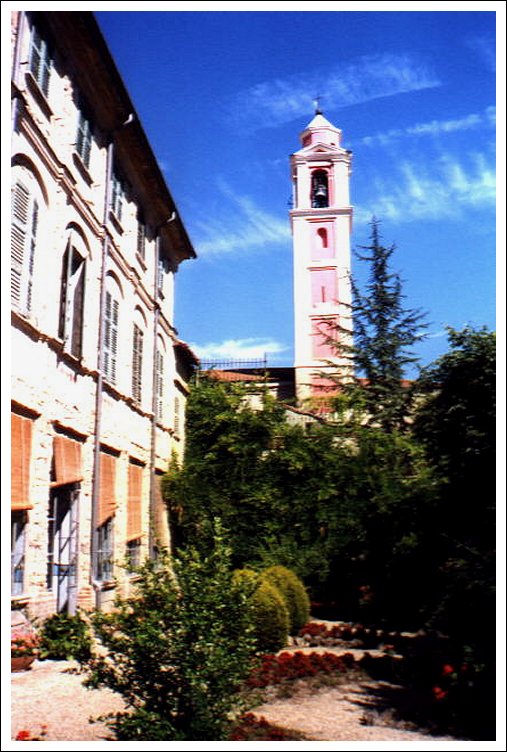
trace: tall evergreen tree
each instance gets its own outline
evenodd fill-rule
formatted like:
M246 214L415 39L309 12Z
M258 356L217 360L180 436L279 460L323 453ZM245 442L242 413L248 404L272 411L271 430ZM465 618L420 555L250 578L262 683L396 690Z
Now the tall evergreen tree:
M345 391L360 407L363 414L369 416L369 421L388 431L403 428L412 396L412 390L404 380L406 368L418 360L412 350L413 345L423 337L425 314L417 309L404 308L403 303L402 281L398 273L392 271L390 264L395 245L387 247L381 243L378 219L373 218L371 224L371 243L367 246L360 246L361 253L356 250L356 257L369 264L369 275L365 290L361 292L356 282L352 280L352 314L354 329L354 345L345 348L354 365L355 377L351 384L345 385Z

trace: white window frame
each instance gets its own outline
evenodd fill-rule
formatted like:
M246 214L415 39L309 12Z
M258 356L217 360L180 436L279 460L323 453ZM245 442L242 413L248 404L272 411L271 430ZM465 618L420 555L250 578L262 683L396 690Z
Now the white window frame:
M66 251L62 258L62 277L60 303L59 337L63 340L65 349L76 357L81 357L84 325L84 302L86 278L86 260L73 243L73 238L69 237ZM79 325L79 333L77 341L73 338L76 321ZM79 290L81 297L81 304L76 297ZM76 311L76 305L80 306L80 310Z
M139 567L141 563L141 553L142 541L141 537L127 541L126 546L126 557L129 570Z
M23 594L25 585L25 561L26 539L28 516L26 511L18 510L11 510L11 592L12 596L19 596Z
M97 528L97 545L95 561L96 580L103 582L107 582L113 580L114 536L114 517L109 517L101 526Z

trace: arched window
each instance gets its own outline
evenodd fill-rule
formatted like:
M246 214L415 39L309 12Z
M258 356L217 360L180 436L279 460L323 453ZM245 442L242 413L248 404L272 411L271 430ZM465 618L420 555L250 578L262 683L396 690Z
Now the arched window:
M81 357L82 353L84 296L85 292L85 275L86 266L85 259L86 251L83 241L77 233L71 230L62 260L60 304L60 311L58 333L59 338L63 340L65 349L76 357Z
M40 230L41 212L46 204L45 194L32 170L20 163L15 161L12 172L11 229L11 306L23 314L29 314L32 309L32 290L34 275L34 266L38 235Z
M312 205L313 208L320 208L329 206L328 188L328 176L326 170L316 170L312 175L311 193Z
M324 249L328 248L328 234L326 229L324 228L319 228L317 232L320 242L320 247Z

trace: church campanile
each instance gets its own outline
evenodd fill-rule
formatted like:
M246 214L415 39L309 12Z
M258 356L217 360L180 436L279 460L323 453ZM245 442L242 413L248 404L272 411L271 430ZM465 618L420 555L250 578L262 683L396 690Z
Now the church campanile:
M293 207L290 212L293 240L295 339L295 378L297 403L301 406L325 397L332 383L324 374L346 369L347 360L340 356L339 349L329 338L343 341L352 337L342 330L351 331L350 238L352 226L352 209L349 198L349 181L352 153L341 147L341 131L329 122L317 108L315 116L301 135L302 147L291 156L291 173L293 184Z

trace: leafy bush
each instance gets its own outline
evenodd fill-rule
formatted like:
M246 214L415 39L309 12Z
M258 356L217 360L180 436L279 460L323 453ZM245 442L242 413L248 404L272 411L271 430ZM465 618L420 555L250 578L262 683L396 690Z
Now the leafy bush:
M250 608L244 587L232 577L229 551L217 536L214 551L204 559L193 549L181 554L173 563L173 570L163 557L157 562L148 562L138 569L137 591L134 597L117 600L115 611L110 613L97 612L92 618L94 630L102 645L101 651L85 664L88 675L85 684L91 687L105 686L122 695L128 711L109 717L108 722L119 740L200 740L225 740L240 709L239 690L251 670L254 651Z
M64 613L56 613L44 620L40 633L40 659L67 660L73 659L86 660L91 656L92 639L89 626L80 614L71 615Z
M255 638L258 651L263 653L270 652L275 652L286 646L289 632L290 621L287 607L283 597L276 587L266 580L262 580L251 597L251 602L255 626Z
M289 615L289 630L291 634L296 634L308 621L310 614L310 603L308 595L302 582L292 571L285 567L278 565L267 568L261 573L262 579L275 586L279 591L283 597L286 603Z

